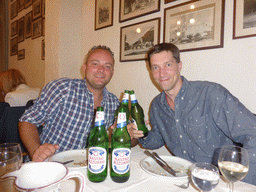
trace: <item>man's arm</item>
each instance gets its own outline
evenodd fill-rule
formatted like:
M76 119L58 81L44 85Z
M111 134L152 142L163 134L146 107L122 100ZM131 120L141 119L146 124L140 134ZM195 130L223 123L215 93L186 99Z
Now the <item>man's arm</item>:
M31 159L34 161L38 161L39 162L43 161L47 158L53 155L55 152L59 147L58 145L54 145L46 143L47 144L41 145L40 143L39 134L36 126L30 123L26 122L19 122L19 132L21 139L27 150Z

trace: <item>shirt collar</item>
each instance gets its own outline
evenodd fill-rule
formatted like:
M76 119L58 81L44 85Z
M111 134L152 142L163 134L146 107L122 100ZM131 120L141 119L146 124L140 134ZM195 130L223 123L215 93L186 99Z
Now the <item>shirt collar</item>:
M106 87L104 87L103 92L103 100L101 102L102 107L103 105L104 104L107 99L108 101L109 96L109 92L107 91ZM86 80L84 77L84 82L85 88L86 92L85 90L86 96L86 98L89 94L93 95L91 91L88 89Z

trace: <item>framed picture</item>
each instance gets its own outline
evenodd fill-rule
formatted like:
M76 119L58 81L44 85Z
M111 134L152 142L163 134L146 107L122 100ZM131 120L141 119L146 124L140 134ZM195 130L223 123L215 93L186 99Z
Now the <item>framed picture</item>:
M42 16L44 19L45 15L45 0L42 0Z
M42 18L38 18L38 19L32 22L32 39L34 39L40 37L42 34Z
M95 30L96 30L111 26L113 25L113 6L114 0L96 0L95 3Z
M25 38L27 38L31 37L32 33L32 11L30 12L25 15L24 28L24 34Z
M234 11L233 30L233 39L247 38L248 37L256 36L256 1L254 0L234 0Z
M10 16L12 20L14 18L18 15L17 8L17 1L15 1L15 2L11 4Z
M32 5L32 0L23 0L25 1L24 4L25 8L27 8Z
M141 22L123 27L121 27L121 31L120 33L121 35L120 40L121 38L120 45L120 61L130 61L145 60L147 51L155 44L158 44L160 39L160 17L154 19Z
M42 36L45 36L45 18L43 18L42 21Z
M18 21L18 42L20 42L24 41L24 17L21 17Z
M17 55L18 51L18 37L16 37L10 40L10 54L11 56L16 55Z
M23 10L24 8L24 0L18 0L16 1L17 3L17 12L19 12Z
M17 56L18 60L25 59L25 49L21 49L20 51L19 49Z
M16 36L18 32L17 25L17 20L11 23L11 37L15 36L15 34Z
M175 44L181 51L189 51L209 49L216 48L222 48L223 46L224 23L225 5L225 0L206 0L202 1L198 0L194 0L171 7L165 9L164 14L164 42L169 42Z
M42 16L42 9L41 0L34 0L32 6L32 10L33 20L37 19L37 18Z
M42 60L45 60L45 41L43 38L41 46L41 56Z
M123 22L132 19L149 14L160 10L160 0L139 0L141 1L133 0L120 0L120 3L119 22Z
M165 0L165 4L176 1L177 0Z

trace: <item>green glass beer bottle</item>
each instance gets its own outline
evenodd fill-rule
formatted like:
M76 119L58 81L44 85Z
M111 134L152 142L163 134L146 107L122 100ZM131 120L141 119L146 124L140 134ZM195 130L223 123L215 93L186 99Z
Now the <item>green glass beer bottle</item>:
M129 91L127 90L125 90L124 93L120 107L124 107L125 108L126 116L127 121L126 121L128 125L129 121L130 112L128 104L129 102Z
M110 174L111 178L114 182L121 183L125 182L129 179L130 175L130 166L131 146L131 139L129 134L127 130L126 117L125 107L120 107L119 110L118 116L117 125L116 129L112 136L111 141L111 147L112 151L111 160L111 170Z
M138 130L144 131L143 132L145 138L148 134L148 130L145 123L144 117L144 113L142 108L139 104L136 98L135 94L133 90L130 91L131 101L131 112L132 122L137 126Z
M93 129L90 134L88 148L88 168L87 175L89 180L93 182L100 182L105 180L107 176L108 151L109 143L109 139L105 128L104 121L104 114L103 107L97 107L97 110L95 120L95 124Z

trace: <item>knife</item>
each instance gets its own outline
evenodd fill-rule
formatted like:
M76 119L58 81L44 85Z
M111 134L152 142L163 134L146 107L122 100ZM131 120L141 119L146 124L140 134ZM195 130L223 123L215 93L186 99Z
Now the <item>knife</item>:
M152 158L165 170L169 173L173 175L174 176L176 176L176 172L170 167L169 166L166 162L161 159L157 154L153 152L153 154L151 154L147 149L144 153Z

